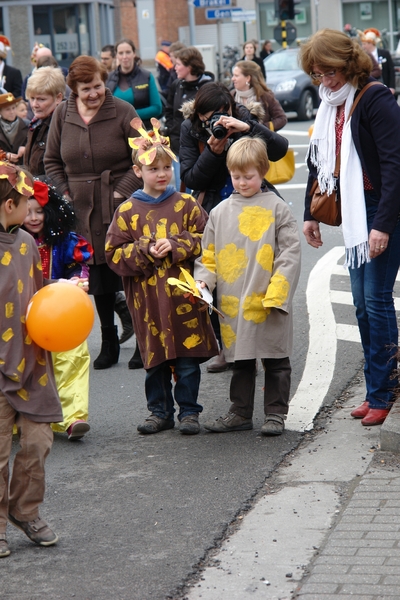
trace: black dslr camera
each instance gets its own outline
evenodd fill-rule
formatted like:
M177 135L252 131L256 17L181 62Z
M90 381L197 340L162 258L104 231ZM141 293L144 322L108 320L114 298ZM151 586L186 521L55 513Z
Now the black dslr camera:
M222 116L229 117L228 113L216 112L210 117L209 124L212 133L215 138L219 140L224 138L226 135L228 130L220 123L216 124Z

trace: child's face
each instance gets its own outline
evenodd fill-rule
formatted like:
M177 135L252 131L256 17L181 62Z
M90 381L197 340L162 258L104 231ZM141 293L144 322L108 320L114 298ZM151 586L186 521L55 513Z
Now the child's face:
M144 184L143 191L153 197L158 197L165 191L172 178L172 167L171 160L168 158L158 160L149 166L143 165L141 169L135 166L134 167L135 174L143 179Z
M40 236L43 230L44 226L44 219L45 217L43 208L40 205L34 198L30 198L28 202L28 213L24 221L24 226L29 233Z
M252 167L243 172L236 170L231 171L231 177L233 186L236 191L246 198L254 195L260 191L263 179L260 175L256 168Z

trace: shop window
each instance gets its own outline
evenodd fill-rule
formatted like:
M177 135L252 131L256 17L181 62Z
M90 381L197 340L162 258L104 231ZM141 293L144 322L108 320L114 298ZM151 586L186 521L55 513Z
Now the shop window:
M64 4L66 5L43 6L33 6L35 41L42 44L51 49L56 59L61 66L68 66L78 55L90 53L90 43L88 23L87 4Z

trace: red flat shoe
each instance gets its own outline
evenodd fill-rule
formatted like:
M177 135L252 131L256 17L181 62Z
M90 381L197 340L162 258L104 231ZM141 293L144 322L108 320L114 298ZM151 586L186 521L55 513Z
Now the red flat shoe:
M369 405L368 401L364 401L363 403L356 408L350 413L352 417L357 419L360 418L364 418L368 413L370 409L369 410Z
M365 417L362 419L361 424L364 426L370 426L379 425L383 423L388 415L390 411L381 409L370 409Z

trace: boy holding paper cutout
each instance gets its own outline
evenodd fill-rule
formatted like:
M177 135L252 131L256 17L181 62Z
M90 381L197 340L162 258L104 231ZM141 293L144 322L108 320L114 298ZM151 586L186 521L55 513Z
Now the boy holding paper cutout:
M289 357L292 347L293 330L292 317L292 301L300 273L300 240L296 221L286 203L273 192L261 192L263 177L270 167L265 144L262 139L245 137L234 143L227 153L227 163L235 193L211 211L202 241L203 257L196 259L194 277L211 291L217 286L218 305L225 317L220 327L226 360L234 363L230 391L231 407L226 415L204 425L207 430L217 432L248 430L253 428L252 416L254 407L256 359L261 358L265 372L264 403L265 421L261 429L263 435L280 435L283 431L289 403L291 367Z
M131 124L142 136L131 140L135 175L143 179L143 189L136 192L117 209L106 238L106 256L109 266L122 277L128 306L131 313L146 374L145 387L148 408L151 414L137 429L141 434L151 434L174 427L174 396L179 408L179 431L184 434L197 434L200 429L198 417L203 408L197 401L200 379L200 364L219 352L208 314L200 311L190 295L176 286L169 285L167 281L170 277L185 281L180 266L192 274L194 260L201 254L201 239L208 215L191 195L178 193L169 183L172 176L172 160L176 158L169 146L169 141L159 135L159 121L151 119L154 128L151 136L144 130L140 119L134 119ZM172 396L172 371L177 382Z

